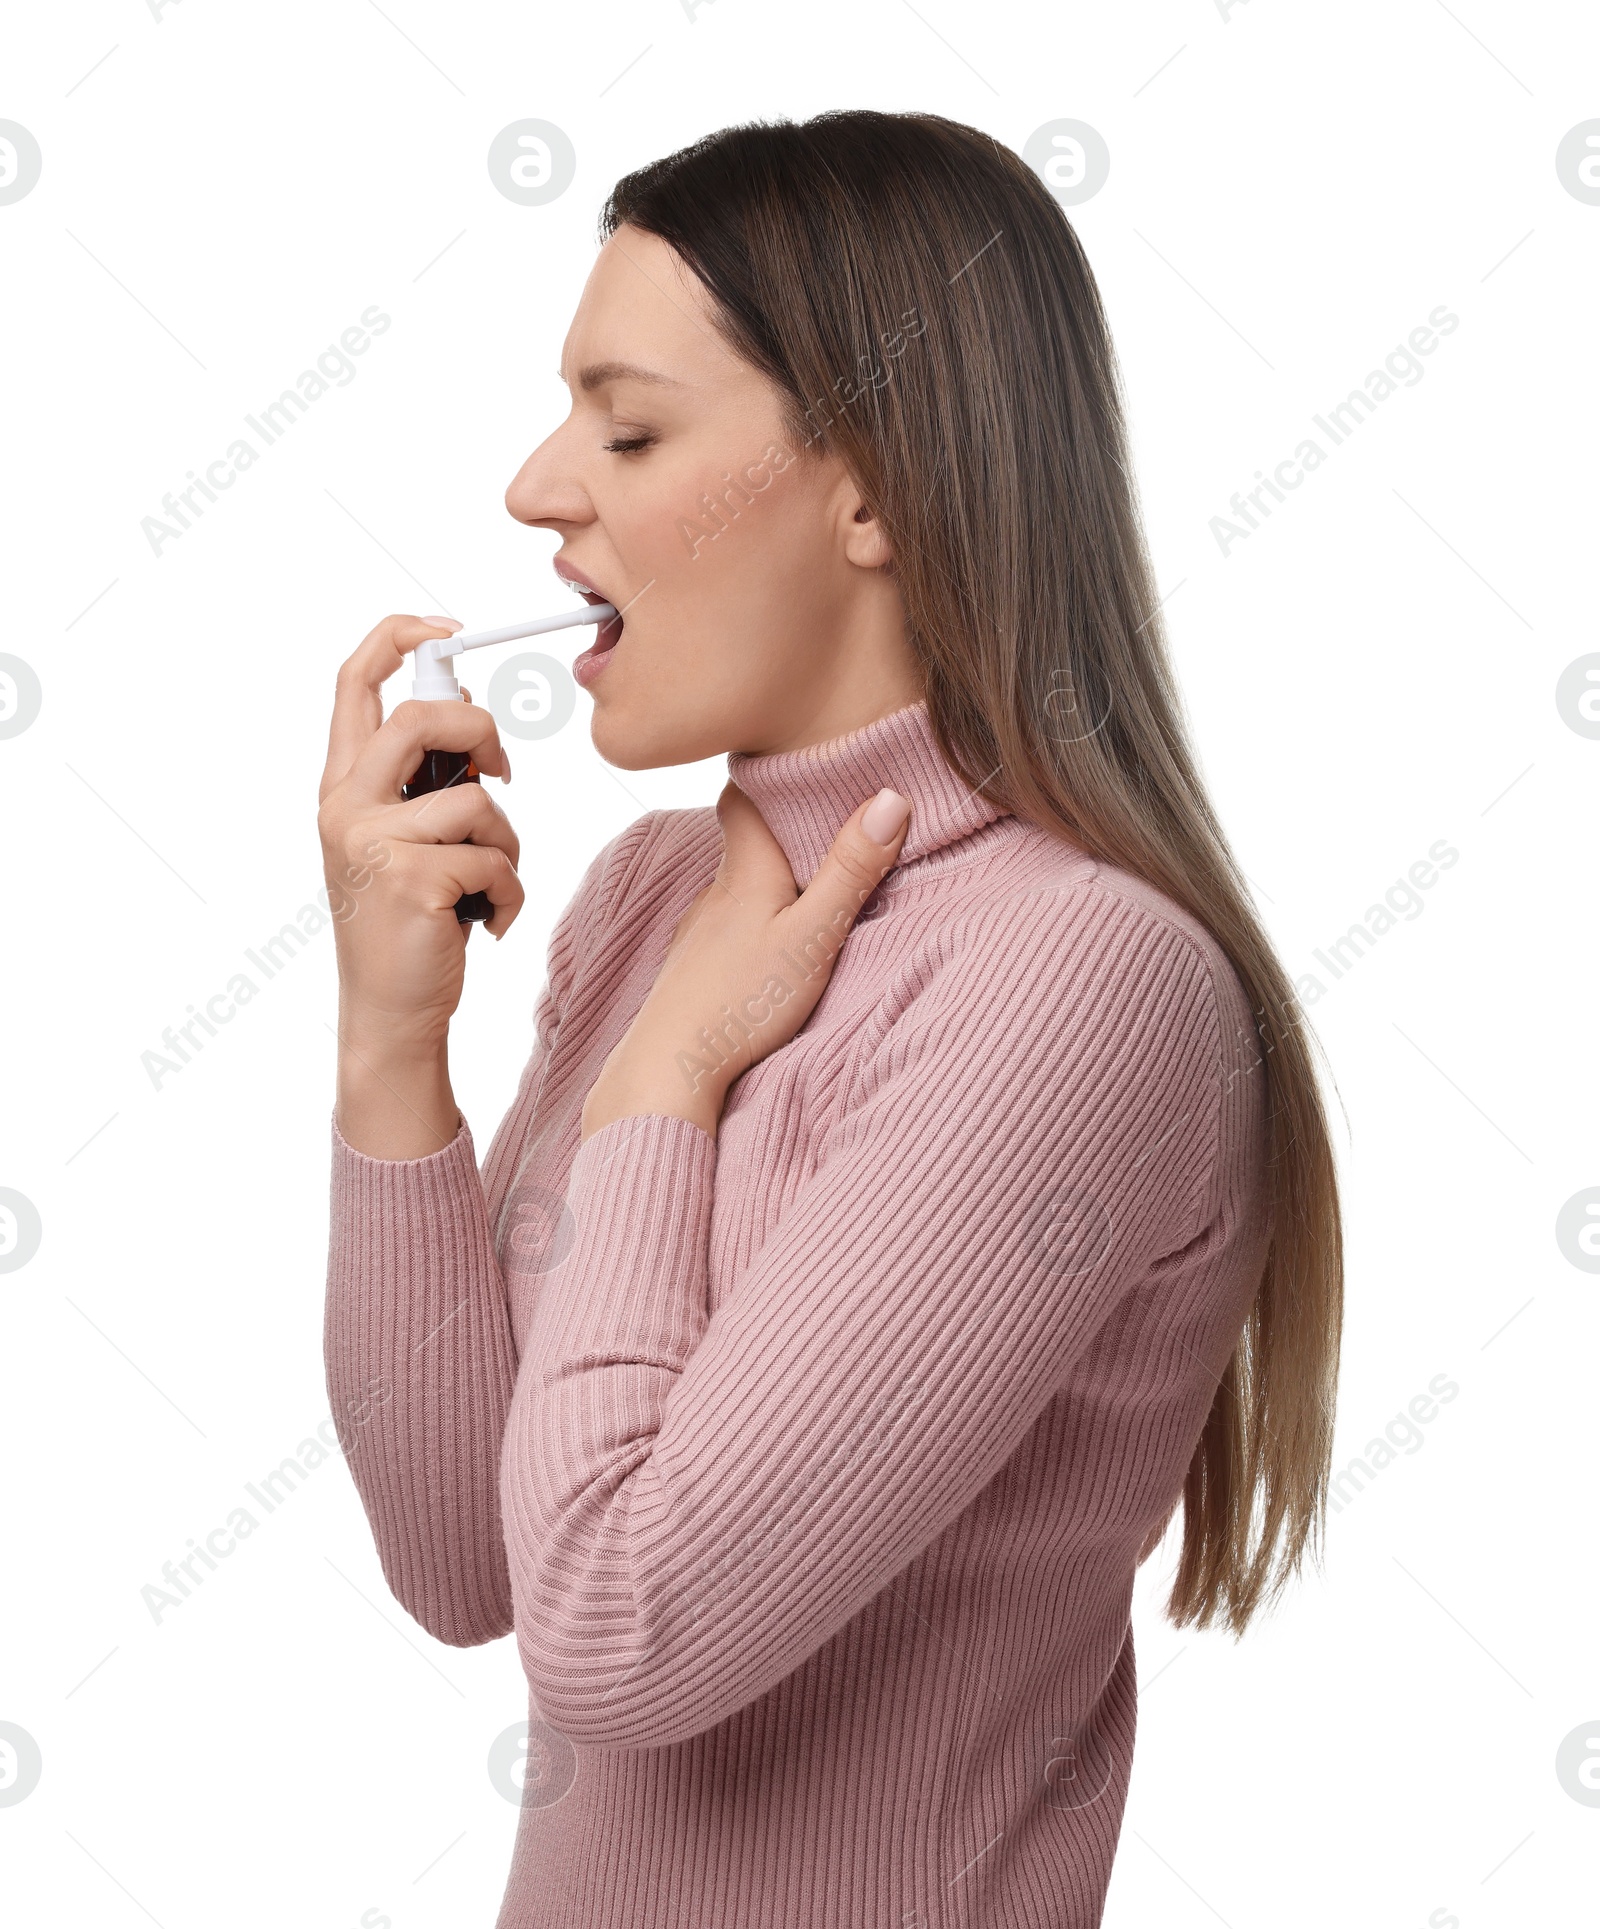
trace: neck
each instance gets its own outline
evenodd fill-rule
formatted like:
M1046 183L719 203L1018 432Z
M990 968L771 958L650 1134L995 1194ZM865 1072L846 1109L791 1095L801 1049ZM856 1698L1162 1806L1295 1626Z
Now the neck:
M728 776L754 802L786 855L797 884L803 888L815 873L841 827L856 808L882 788L891 787L912 801L911 821L897 863L903 865L946 846L1009 813L983 793L967 785L948 764L939 749L925 701L920 698L843 735L797 749L764 754L730 753Z

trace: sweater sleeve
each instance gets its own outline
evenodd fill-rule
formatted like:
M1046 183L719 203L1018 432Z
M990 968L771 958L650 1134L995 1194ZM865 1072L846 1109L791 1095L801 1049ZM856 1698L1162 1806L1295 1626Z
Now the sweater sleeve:
M958 1516L1003 1468L1111 1312L1157 1259L1194 1239L1206 1215L1220 1128L1220 1010L1208 960L1175 924L1095 885L1019 897L968 928L880 1038L866 1040L841 1114L773 1233L709 1316L706 1261L718 1146L699 1126L664 1114L617 1118L581 1144L566 1197L577 1233L562 1268L546 1277L525 1344L503 1449L502 1500L520 1656L542 1716L575 1742L624 1747L667 1745L709 1729L775 1686L846 1625Z
M499 1453L516 1375L516 1356L506 1291L491 1232L491 1211L469 1127L463 1118L454 1141L433 1155L407 1160L376 1159L349 1146L333 1122L329 1246L324 1325L325 1380L344 1455L367 1514L388 1586L409 1613L439 1640L459 1647L484 1643L512 1631L512 1607L497 1491ZM649 823L641 818L597 854L557 922L549 946L547 980L537 1003L534 1047L501 1132L529 1101L535 1128L544 1074L574 984L594 944L612 863Z

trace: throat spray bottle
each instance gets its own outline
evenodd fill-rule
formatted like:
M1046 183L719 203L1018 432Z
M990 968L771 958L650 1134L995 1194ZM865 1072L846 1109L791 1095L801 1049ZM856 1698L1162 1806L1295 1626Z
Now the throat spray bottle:
M463 701L460 685L448 659L469 650L581 625L604 624L619 614L611 603L597 602L575 610L476 633L461 633L420 643L414 652L413 698L426 701ZM464 782L480 783L481 777L468 752L429 749L411 779L402 786L402 796L408 800ZM492 916L493 906L486 892L463 893L454 907L460 923L483 921Z

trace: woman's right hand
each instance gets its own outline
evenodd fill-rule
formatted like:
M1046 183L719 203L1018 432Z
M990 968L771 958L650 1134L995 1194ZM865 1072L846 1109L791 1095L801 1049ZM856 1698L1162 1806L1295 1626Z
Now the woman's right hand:
M319 792L318 825L335 928L340 986L340 1038L355 1049L412 1051L442 1046L463 987L465 949L471 926L458 923L453 907L463 892L486 891L494 910L485 927L501 938L522 907L524 892L515 870L520 844L510 823L481 783L465 782L409 800L401 793L429 749L467 751L480 771L509 778L509 766L490 713L465 701L404 701L384 721L380 690L418 644L460 628L449 620L396 615L381 621L338 670L327 760Z

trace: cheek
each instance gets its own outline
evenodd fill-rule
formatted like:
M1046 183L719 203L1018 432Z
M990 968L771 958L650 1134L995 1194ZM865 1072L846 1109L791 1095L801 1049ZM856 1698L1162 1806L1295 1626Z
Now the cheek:
M604 498L596 491L596 505L612 543L634 577L655 582L659 594L681 579L702 574L688 565L705 556L720 525L710 511L721 487L718 470L709 459L665 451L645 455L629 472L618 476ZM725 520L732 519L726 507L720 511Z
M597 471L591 496L626 580L637 594L651 586L634 614L637 621L734 621L773 633L813 619L829 575L823 537L825 478L804 463L775 426L759 421L723 423L696 434L674 435L636 460L608 458L616 466Z
M763 459L764 444L756 444L756 452L699 464L684 474L668 528L670 539L662 560L689 594L701 588L751 604L774 605L796 598L808 601L825 560L822 538L822 504L793 461L780 467Z
M727 544L713 541L726 526L737 528L730 505L717 506L718 471L706 462L670 461L647 456L626 476L618 476L609 490L592 494L600 520L635 592L646 582L652 583L651 600L658 604L695 588L708 572L716 574L709 560L712 551Z

